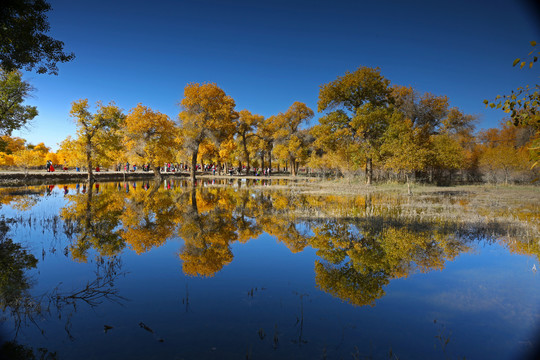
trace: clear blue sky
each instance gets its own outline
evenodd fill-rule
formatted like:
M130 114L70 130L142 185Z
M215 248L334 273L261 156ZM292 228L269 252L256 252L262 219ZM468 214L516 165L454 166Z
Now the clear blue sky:
M530 51L529 40L540 41L540 10L523 1L474 0L454 1L375 0L371 1L311 0L262 1L208 0L174 1L50 0L53 10L48 13L51 29L50 36L65 42L65 49L76 54L74 62L59 65L59 76L26 73L24 78L36 88L35 96L26 102L37 106L40 114L27 130L13 133L35 144L42 141L55 150L66 136L75 134L75 126L69 116L71 101L87 97L91 103L113 101L127 112L139 102L176 119L185 84L192 82L214 82L235 99L238 110L246 109L266 117L284 111L295 101L303 102L316 111L319 86L361 66L380 67L382 74L394 84L411 85L419 91L449 96L451 105L480 116L479 128L496 127L505 114L499 110L484 109L483 99L507 93L519 86L538 83L540 64L529 70L513 68L512 61ZM317 114L312 124L322 115Z

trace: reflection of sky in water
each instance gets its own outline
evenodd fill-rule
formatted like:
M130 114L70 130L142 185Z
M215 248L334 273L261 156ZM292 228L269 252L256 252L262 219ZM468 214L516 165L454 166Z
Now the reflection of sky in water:
M531 272L536 257L511 254L501 245L484 242L469 244L474 249L446 263L444 270L412 274L405 278L392 279L384 289L386 295L376 301L376 306L354 307L316 287L314 265L317 251L309 246L299 253L292 253L284 243L264 233L245 243L234 242L230 246L235 259L210 278L184 276L179 255L184 242L177 237L139 256L127 247L120 256L124 274L114 282L118 294L127 299L120 304L105 300L94 308L78 302L76 312L67 307L62 310L60 320L55 309L39 318L39 324L46 332L42 336L34 325L23 328L17 338L17 343L57 351L60 358L145 358L221 359L226 358L323 358L350 358L352 354L386 359L390 350L401 359L432 358L513 358L516 351L526 349L534 334L540 312L539 274ZM46 294L59 284L65 293L80 289L95 278L96 263L94 251L90 251L87 263L74 262L64 255L64 248L69 245L60 223L56 237L39 225L40 219L49 218L66 203L60 188L26 212L17 211L3 205L0 211L7 218L17 216L36 218L37 226L14 225L7 236L27 246L39 260L38 268L29 272L33 280L32 295ZM304 223L296 227L302 234L314 235ZM74 339L70 341L64 329L68 321ZM5 335L12 336L8 320L3 326ZM152 329L153 333L141 327L140 322ZM114 327L105 333L104 324Z

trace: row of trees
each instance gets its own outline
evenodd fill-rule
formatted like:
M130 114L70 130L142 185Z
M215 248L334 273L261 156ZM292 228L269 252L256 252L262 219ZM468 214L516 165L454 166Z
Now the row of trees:
M208 161L228 166L236 162L245 163L248 173L251 166L272 167L272 159L288 168L294 176L302 165L323 172L348 175L364 172L368 183L372 183L375 171L379 177L399 176L408 180L411 175L424 175L431 180L448 178L459 169L466 180L478 180L481 167L493 179L495 173L503 173L505 182L515 173L534 166L538 161L540 117L538 85L519 88L508 95L497 96L492 103L485 99L484 104L506 111L517 128L514 138L498 139L510 131L508 127L474 136L474 117L449 106L448 98L427 93L422 94L410 87L393 85L381 75L378 68L362 67L320 87L318 109L324 115L311 130L304 127L315 114L304 103L296 102L286 111L266 119L247 110L236 112L234 100L214 84L187 84L180 104L182 108L178 121L173 121L165 115L138 104L127 116L113 104L97 104L96 113L91 113L87 100L73 102L71 113L78 125L77 135L64 141L57 156L67 165L86 165L91 180L93 164L99 163L106 166L120 160L149 164L159 178L159 166L165 162L184 162L190 157L193 181L197 162ZM22 104L32 90L31 84L22 81L20 69L35 70L39 73L58 74L57 63L73 61L74 54L64 52L63 43L48 36L49 26L46 14L52 8L45 0L31 0L19 2L10 2L3 7L0 23L0 135L5 135L0 147L8 148L5 137L37 116L37 108ZM44 151L15 152L9 149L0 155L2 165L22 164L26 167L43 158ZM513 64L531 68L537 60L536 42L531 40L532 51L525 57L516 59Z
M93 113L86 99L73 102L70 113L77 125L77 135L63 140L53 162L73 166L85 166L89 173L89 180L93 178L92 170L96 164L107 167L120 162L149 165L157 177L161 177L160 168L164 163L190 163L192 181L199 163L215 163L218 167L245 166L248 173L252 167L272 168L275 162L295 176L302 166L313 172L349 176L364 174L369 185L375 178L409 179L412 175L420 175L431 181L449 181L458 171L463 181L479 181L482 176L491 181L527 180L534 176L528 152L530 144L538 138L538 129L529 124L517 126L503 124L499 129L491 129L478 133L474 132L475 117L450 106L448 97L415 91L412 87L393 85L382 76L378 68L362 67L320 87L318 109L323 115L316 126L307 127L315 113L305 103L295 102L286 111L266 118L246 110L236 111L234 100L215 84L189 84L185 87L178 120L139 104L126 115L116 104L97 103ZM30 160L39 159L44 164L44 157L19 157L11 144L20 140L3 137L4 150L0 155L3 165L21 164L30 165Z

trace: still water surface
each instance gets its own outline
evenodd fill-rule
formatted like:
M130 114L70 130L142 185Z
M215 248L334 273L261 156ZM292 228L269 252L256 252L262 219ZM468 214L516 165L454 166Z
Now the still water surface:
M202 183L193 192L184 182L175 181L156 185L149 183L105 183L91 189L80 184L0 189L1 303L2 308L1 331L4 353L23 359L346 359L382 358L417 359L423 358L512 359L521 357L537 344L540 309L540 276L532 267L539 267L540 240L520 223L502 220L486 221L481 208L464 217L446 215L445 206L465 214L471 201L470 195L433 195L412 206L408 197L377 194L345 197L303 194L292 187L282 188L259 182L252 184L244 182ZM538 207L524 210L531 222L538 220Z

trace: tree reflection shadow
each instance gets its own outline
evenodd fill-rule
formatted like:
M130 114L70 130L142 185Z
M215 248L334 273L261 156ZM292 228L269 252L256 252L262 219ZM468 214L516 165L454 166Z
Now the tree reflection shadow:
M315 263L316 281L319 288L355 305L374 305L376 300L384 295L383 287L387 285L391 279L406 277L415 272L426 272L443 269L446 261L452 260L459 254L470 249L465 242L435 224L412 222L399 223L394 220L391 226L380 226L385 223L374 218L357 223L357 221L335 220L328 221L323 224L313 226L314 235L310 242L321 258Z
M88 305L89 307L94 308L106 301L114 302L121 305L129 299L120 295L117 288L115 286L115 282L121 277L126 275L122 270L122 263L119 257L114 256L106 259L102 258L98 259L95 274L95 279L89 281L82 288L66 291L60 284L46 295L48 300L47 309L49 313L54 309L59 318L64 318L66 322L64 328L70 339L74 339L71 333L71 319L78 307L82 304Z
M37 258L27 250L6 236L9 229L8 223L4 219L0 219L0 266L1 270L0 283L0 305L3 312L9 311L15 324L15 334L17 334L23 322L30 321L38 327L34 314L40 311L40 304L30 295L31 281L26 272L36 267L38 262Z
M87 254L90 249L96 250L100 256L112 256L119 253L125 246L119 227L120 219L124 209L124 195L118 192L108 191L101 191L101 193L94 194L94 184L90 184L86 192L73 195L68 195L68 205L61 210L61 216L65 221L64 230L69 239L72 235L75 235L75 239L70 248L70 252L73 259L83 262L87 262Z
M81 302L94 308L105 300L121 303L127 299L119 295L114 283L119 277L124 275L120 258L116 257L98 259L95 279L90 281L81 289L66 290L62 284L57 285L53 290L41 295L36 295L31 292L32 281L27 272L37 267L38 259L20 244L15 243L5 235L10 228L3 218L0 222L0 263L2 269L0 279L0 304L4 313L8 312L14 325L14 339L16 339L22 326L32 324L38 328L42 334L46 333L39 325L46 317L54 314L65 321L65 329L69 337L73 338L70 332L71 324L71 318ZM10 351L30 353L15 343L13 349L3 349L3 351Z
M237 240L236 228L232 218L232 212L224 206L220 206L218 192L206 192L204 197L194 189L190 193L190 205L184 210L182 221L177 234L184 239L184 245L179 255L183 262L182 268L185 274L193 276L212 276L233 260L233 255L230 247L230 243ZM203 203L200 211L198 204Z
M129 245L138 255L160 246L176 235L185 242L178 254L185 275L208 277L213 276L233 261L232 243L245 243L265 232L284 244L294 253L303 251L307 247L315 248L318 258L314 263L316 284L320 289L354 305L374 305L376 300L384 295L384 288L392 279L403 278L415 273L442 269L459 254L469 251L477 241L500 242L512 251L539 256L540 246L537 242L523 239L521 229L503 218L491 219L446 217L436 213L427 217L425 208L412 206L410 198L384 194L369 194L351 197L331 195L327 196L303 194L293 189L288 191L273 191L261 186L238 187L229 183L201 184L197 187L187 187L182 182L168 181L163 187L161 183L147 184L103 184L97 194L90 185L86 192L67 196L69 202L61 211L67 234L74 238L70 250L71 256L78 261L87 261L88 252L93 249L98 257L114 257Z

